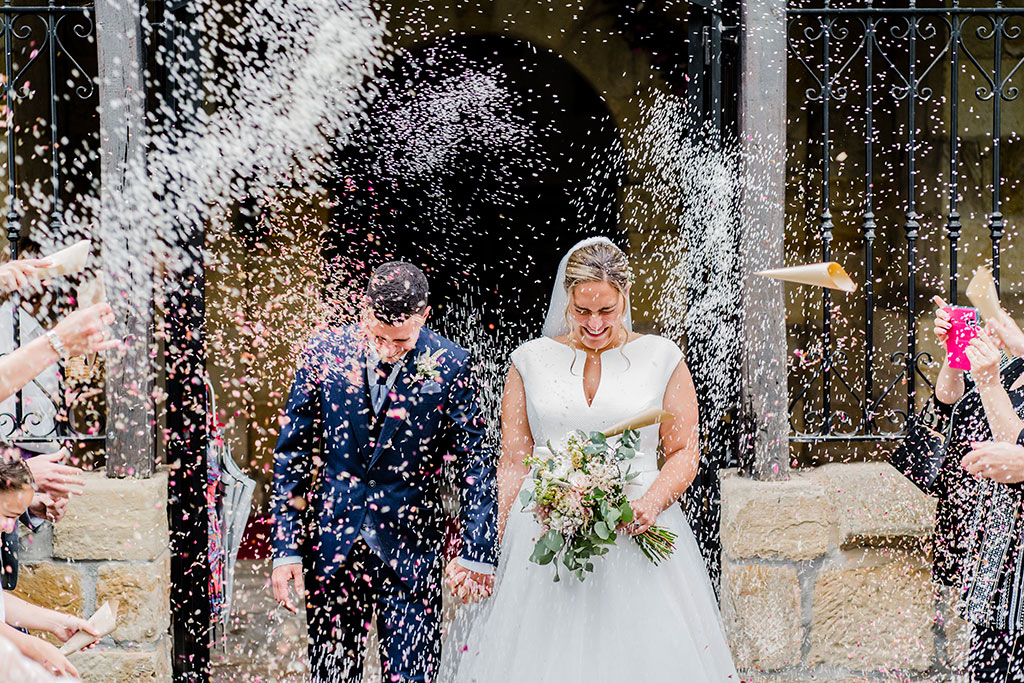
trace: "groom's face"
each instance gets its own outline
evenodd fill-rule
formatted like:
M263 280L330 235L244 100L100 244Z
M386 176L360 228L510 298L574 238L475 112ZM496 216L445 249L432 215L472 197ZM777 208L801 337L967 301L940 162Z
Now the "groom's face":
M377 319L370 308L365 310L362 317L363 324L373 348L382 360L389 363L397 361L409 351L414 349L423 326L430 311L429 306L422 314L409 317L403 321L392 324L385 323Z

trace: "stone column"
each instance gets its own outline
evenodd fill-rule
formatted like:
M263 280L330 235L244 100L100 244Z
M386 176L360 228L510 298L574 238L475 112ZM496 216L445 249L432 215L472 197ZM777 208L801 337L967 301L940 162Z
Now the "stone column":
M785 227L784 201L785 197L786 81L786 20L784 0L748 0L742 4L741 62L742 80L739 105L739 124L745 168L741 200L740 265L743 276L742 301L742 414L746 451L740 454L743 470L760 479L775 480L788 478L788 398L785 359L787 354L784 295L782 284L752 273L782 265Z
M149 477L153 473L155 449L152 396L153 388L153 262L149 246L153 236L134 234L124 218L124 194L133 174L141 173L144 166L143 134L145 117L145 94L140 9L137 0L97 0L95 7L97 40L101 157L101 204L100 231L108 297L116 314L115 333L126 342L123 353L107 353L107 445L107 475L114 477Z

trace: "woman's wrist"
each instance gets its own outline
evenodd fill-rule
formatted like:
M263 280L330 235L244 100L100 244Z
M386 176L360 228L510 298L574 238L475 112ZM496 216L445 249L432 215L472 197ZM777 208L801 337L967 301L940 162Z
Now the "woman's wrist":
M1000 386L998 369L989 371L983 370L976 371L972 373L975 383L979 390L989 390Z

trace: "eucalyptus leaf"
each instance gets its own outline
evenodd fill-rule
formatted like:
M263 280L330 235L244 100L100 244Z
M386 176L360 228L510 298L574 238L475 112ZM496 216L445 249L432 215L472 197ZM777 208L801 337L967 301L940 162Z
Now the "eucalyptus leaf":
M619 509L621 515L621 519L622 523L628 524L633 522L634 518L634 513L628 501L623 502Z
M551 528L542 539L545 545L554 553L556 553L564 547L565 543L565 538L557 531Z

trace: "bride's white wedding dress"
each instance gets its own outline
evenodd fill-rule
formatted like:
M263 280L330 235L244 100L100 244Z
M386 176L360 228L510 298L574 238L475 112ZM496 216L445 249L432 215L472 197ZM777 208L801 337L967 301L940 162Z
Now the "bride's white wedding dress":
M517 501L510 516L503 541L494 596L460 611L447 635L439 681L490 683L655 682L739 681L723 631L715 596L694 536L678 504L661 513L657 523L675 531L679 536L673 556L657 567L650 563L631 539L622 534L607 555L594 559L595 569L582 583L562 567L560 583L553 582L553 566L540 566L529 560L541 528ZM648 335L603 353L600 384L591 406L586 403L582 376L586 355L545 336L527 343L514 352L511 359L524 381L529 422L536 446L562 439L570 430L597 431L608 427L648 407L661 406L668 381L683 355L676 345L663 337ZM629 499L639 498L658 476L659 426L644 428L630 469L641 473L628 488Z

